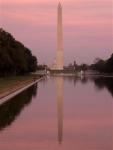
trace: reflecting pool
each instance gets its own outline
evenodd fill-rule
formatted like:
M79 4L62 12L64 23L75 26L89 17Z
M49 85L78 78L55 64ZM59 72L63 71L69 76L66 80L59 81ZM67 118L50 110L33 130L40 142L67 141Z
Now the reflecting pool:
M1 105L0 106L0 150L113 150L113 78L93 77L83 77L79 78L72 76L53 76L45 78L41 81L7 102Z

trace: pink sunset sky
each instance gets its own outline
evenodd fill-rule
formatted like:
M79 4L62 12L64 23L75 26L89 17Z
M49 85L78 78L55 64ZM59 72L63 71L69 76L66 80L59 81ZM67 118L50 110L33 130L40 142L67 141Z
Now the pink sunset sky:
M112 19L112 0L61 0L62 5L63 9L64 45L65 65L75 60L79 63L93 63L94 59L98 57L106 59L113 53L113 31L112 26L113 28ZM55 59L56 51L56 34L57 14L57 10L58 0L0 0L0 27L4 28L4 29L12 34L16 39L20 41L26 46L32 50L33 54L37 56L39 63L46 63L49 65L53 63Z

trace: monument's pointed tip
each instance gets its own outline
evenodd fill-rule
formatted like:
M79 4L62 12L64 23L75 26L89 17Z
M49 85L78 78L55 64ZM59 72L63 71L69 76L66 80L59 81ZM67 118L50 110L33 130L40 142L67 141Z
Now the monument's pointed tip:
M59 0L58 6L62 7L61 6L61 2Z

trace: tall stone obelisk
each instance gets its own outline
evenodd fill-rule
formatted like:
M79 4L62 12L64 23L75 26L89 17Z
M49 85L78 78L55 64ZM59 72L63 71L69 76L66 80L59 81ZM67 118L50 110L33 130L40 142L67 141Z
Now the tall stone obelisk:
M56 69L59 70L63 70L64 63L64 59L63 44L63 32L62 17L62 7L60 2L59 1L58 8L58 16L57 20L58 18L57 23L57 52L56 65Z

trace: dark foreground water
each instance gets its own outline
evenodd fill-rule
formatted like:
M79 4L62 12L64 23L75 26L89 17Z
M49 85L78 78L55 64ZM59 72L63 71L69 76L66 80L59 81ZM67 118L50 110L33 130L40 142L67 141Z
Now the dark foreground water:
M64 77L48 77L48 79L44 79L37 85L35 85L9 101L5 103L0 106L0 150L113 150L113 78L86 78Z

